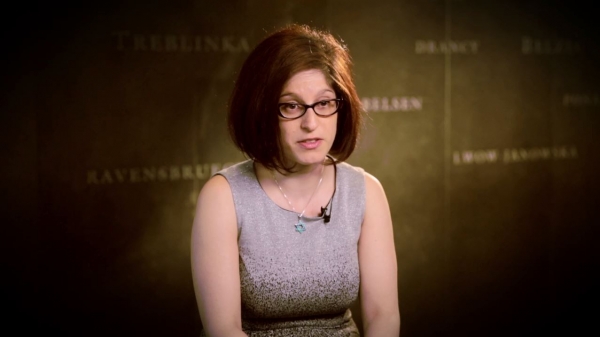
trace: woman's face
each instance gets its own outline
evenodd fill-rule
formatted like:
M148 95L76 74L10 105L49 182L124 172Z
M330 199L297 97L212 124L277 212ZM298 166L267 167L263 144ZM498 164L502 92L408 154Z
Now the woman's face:
M319 116L310 107L302 117L290 121L279 116L280 134L286 161L285 165L296 164L301 166L322 163L332 146L336 135L337 127L337 113L327 117ZM290 103L313 104L317 102L336 98L336 94L321 70L312 69L299 72L292 76L285 84L279 99L279 103Z

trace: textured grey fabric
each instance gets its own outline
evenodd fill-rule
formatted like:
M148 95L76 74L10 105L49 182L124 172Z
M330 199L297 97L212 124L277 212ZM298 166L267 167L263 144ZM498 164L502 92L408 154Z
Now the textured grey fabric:
M262 189L256 177L252 161L248 160L237 164L218 173L227 179L232 190L238 224L243 329L251 336L357 336L358 332L348 308L357 299L359 287L359 271L357 245L364 216L365 200L364 171L345 163L337 163L336 168L336 191L332 200L331 220L328 224L320 217L304 217L303 221L306 225L306 231L302 233L296 232L297 213L282 208L273 202Z

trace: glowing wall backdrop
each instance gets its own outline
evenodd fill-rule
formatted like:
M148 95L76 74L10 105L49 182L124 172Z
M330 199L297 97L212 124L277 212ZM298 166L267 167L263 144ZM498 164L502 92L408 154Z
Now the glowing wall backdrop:
M206 179L216 171L243 158L230 143L225 128L226 103L235 75L250 50L267 32L290 22L305 23L330 30L346 42L354 58L357 87L370 117L359 148L350 161L377 176L386 188L392 211L398 259L403 336L471 336L528 335L535 332L575 332L590 325L594 315L583 306L598 303L596 291L598 204L598 133L600 125L600 71L596 61L600 55L592 9L575 2L446 0L358 1L125 1L82 7L29 3L6 15L3 32L5 67L2 95L3 183L6 233L4 283L9 322L22 331L51 332L81 336L129 335L162 336L197 336L200 325L192 287L189 257L189 239L196 196Z

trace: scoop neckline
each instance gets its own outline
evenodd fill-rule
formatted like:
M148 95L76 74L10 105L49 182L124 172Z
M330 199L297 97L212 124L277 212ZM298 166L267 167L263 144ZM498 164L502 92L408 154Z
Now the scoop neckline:
M296 211L290 210L279 205L271 199L261 185L256 172L255 161L250 159L250 170L253 175L256 187L260 190L263 197L269 200L271 204L284 211L299 215ZM332 204L338 188L338 176L337 165L332 157L328 155L327 157L331 159L333 164L334 170L334 181L335 181L333 193L327 205L328 209L330 206ZM323 216L309 216L303 215L302 218L309 220L316 220L323 219Z

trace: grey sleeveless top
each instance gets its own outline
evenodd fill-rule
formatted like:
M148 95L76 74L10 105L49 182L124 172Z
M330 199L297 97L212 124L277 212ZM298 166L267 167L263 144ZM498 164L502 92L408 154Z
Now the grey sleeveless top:
M299 234L294 227L298 220L296 213L282 208L270 199L259 184L251 159L225 169L218 173L226 178L231 188L237 217L240 264L242 315L243 330L250 336L358 336L358 331L348 308L357 299L360 281L357 246L365 211L365 187L363 170L345 163L336 164L336 189L329 206L331 213L330 221L325 223L323 217L302 217L307 230Z

